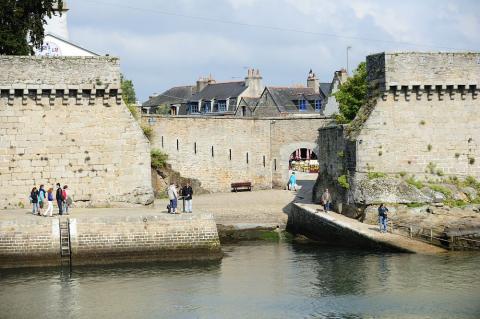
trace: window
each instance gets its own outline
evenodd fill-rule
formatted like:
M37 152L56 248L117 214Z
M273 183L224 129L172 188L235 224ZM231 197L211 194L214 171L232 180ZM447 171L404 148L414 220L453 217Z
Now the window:
M322 101L321 99L317 99L316 101L315 99L315 110L316 112L320 112L322 108Z
M248 165L249 161L249 155L247 151L246 156L246 162Z
M198 153L197 152L197 144L198 143L194 142L194 154Z
M211 108L211 101L205 101L204 103L203 101L202 108L202 113L210 113L212 111Z
M302 111L306 111L306 100L302 99L303 100L299 100L299 110Z
M274 169L276 172L277 168L277 161L278 160L274 159Z
M229 149L229 160L233 159L232 158L232 151L233 150Z
M263 166L264 168L266 164L265 160L265 156L263 156Z
M190 113L199 113L198 104L198 102L191 102L189 105L189 109Z
M225 112L227 111L226 106L226 102L225 100L222 100L218 101L218 112Z
M214 157L214 146L211 146L211 156Z
M179 149L179 141L177 138L176 143L177 152Z

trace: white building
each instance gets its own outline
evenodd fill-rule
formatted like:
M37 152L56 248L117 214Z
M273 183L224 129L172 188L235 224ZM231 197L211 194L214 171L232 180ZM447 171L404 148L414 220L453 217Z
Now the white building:
M97 56L99 55L78 45L69 40L69 36L67 20L68 12L67 1L63 0L63 7L61 17L58 13L47 19L47 23L45 26L45 35L43 44L41 48L35 50L35 55L46 56Z

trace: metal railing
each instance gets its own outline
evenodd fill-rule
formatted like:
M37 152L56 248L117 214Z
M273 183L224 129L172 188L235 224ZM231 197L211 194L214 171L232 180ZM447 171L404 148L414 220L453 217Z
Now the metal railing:
M444 233L439 234L432 228L426 228L410 225L403 225L389 221L387 229L388 231L405 237L414 238L421 241L444 248L452 250L480 250L480 240L463 236L448 236Z

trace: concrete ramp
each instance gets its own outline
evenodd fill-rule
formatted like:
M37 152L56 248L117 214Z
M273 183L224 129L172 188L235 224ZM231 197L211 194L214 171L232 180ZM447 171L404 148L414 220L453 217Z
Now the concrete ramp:
M445 249L435 246L413 239L396 234L388 233L380 233L377 226L362 223L354 219L349 218L343 215L332 212L325 213L320 205L301 203L294 203L289 213L288 229L296 233L303 234L308 237L316 240L357 247L390 251L426 254L435 254L446 252Z

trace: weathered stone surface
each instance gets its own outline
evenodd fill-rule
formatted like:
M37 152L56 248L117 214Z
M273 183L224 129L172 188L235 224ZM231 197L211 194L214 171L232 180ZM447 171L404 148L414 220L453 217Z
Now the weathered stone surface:
M443 202L446 198L444 194L440 192L437 192L427 187L423 187L421 190L423 194L432 199L433 203L439 203Z
M298 148L306 148L311 149L318 155L318 150L315 142L319 128L332 121L322 116L318 116L299 118L282 117L278 118L250 118L202 116L179 116L173 117L167 116L149 115L143 117L144 122L152 126L154 133L152 148L157 148L169 155L168 161L173 171L180 172L183 177L197 180L201 183L201 187L210 192L230 191L232 183L237 182L250 181L255 189L285 188L288 180L289 155Z
M58 182L69 186L70 194L78 206L138 204L150 204L153 198L150 177L150 146L140 127L122 101L120 93L120 71L118 59L107 57L14 57L0 56L0 89L2 93L0 100L0 208L28 205L28 195L33 186L44 184L48 188ZM22 90L16 89L21 84Z
M374 179L362 178L354 183L353 188L353 195L355 202L370 205L370 204L387 203L427 203L433 200L429 197L424 195L421 191L414 187L399 179L387 177L388 178L376 178Z
M474 188L470 187L465 187L461 189L462 192L467 195L469 200L473 201L473 200L477 199L478 195L477 191Z

